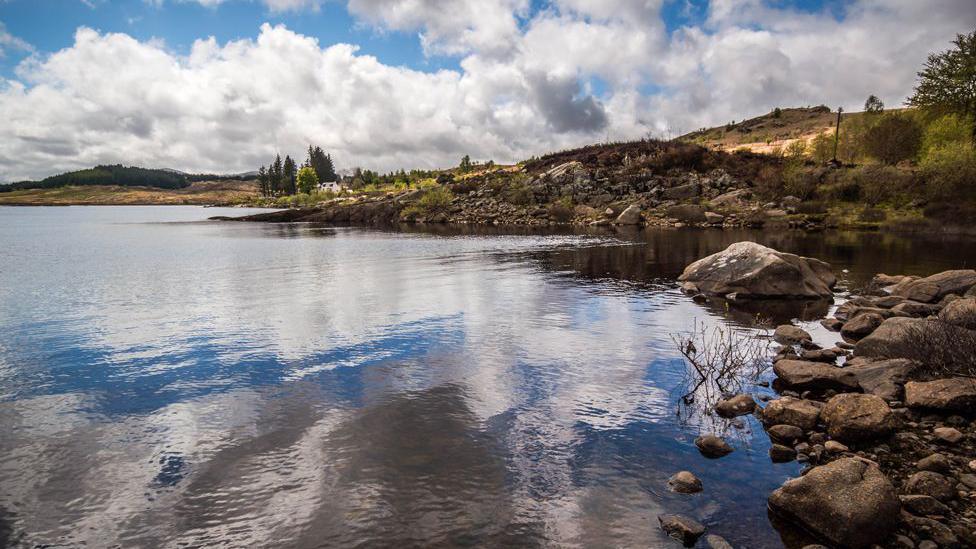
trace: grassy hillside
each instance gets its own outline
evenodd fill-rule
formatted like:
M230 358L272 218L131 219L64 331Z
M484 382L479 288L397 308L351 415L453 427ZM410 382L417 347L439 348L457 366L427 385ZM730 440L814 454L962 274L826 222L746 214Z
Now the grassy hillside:
M784 108L753 118L717 127L695 131L678 138L684 141L698 144L713 149L729 151L743 149L766 154L784 150L792 143L799 140L809 144L817 135L827 132L833 133L837 118L837 113L824 106L803 108ZM857 123L866 113L857 112L842 114L842 133L845 125ZM890 109L886 112L898 112L900 109Z
M163 205L182 205L238 204L254 200L259 197L258 185L253 181L206 181L191 184L186 187L178 189L165 189L150 187L128 187L107 185L65 186L54 188L28 189L0 193L0 205L140 205L144 204Z

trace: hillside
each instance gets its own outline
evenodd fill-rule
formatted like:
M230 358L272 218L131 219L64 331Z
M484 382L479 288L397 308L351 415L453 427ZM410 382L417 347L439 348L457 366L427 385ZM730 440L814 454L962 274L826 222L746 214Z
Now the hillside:
M824 106L779 109L757 117L708 129L703 129L681 136L680 140L701 145L711 149L730 151L745 149L760 153L770 153L780 150L785 150L793 141L802 140L808 143L819 134L826 132L833 132L837 119L837 113ZM864 112L842 113L842 131L845 124L853 122L864 116ZM886 112L898 112L897 108Z
M231 180L229 181L205 181L192 183L185 187L177 189L108 185L65 186L53 188L27 189L0 193L0 205L184 205L239 204L254 200L260 195L256 181Z
M48 177L38 181L21 181L0 186L0 193L31 189L52 189L69 186L79 187L86 186L144 187L162 189L180 189L188 187L192 182L214 181L254 180L257 172L226 176L207 174L190 174L172 169L153 169L119 165L100 165L90 168L68 172Z

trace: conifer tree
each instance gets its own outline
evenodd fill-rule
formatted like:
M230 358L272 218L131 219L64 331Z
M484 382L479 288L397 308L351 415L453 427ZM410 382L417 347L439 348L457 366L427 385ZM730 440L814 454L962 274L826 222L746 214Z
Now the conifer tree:
M297 168L295 162L291 157L286 155L283 166L283 187L285 194L292 195L296 193Z

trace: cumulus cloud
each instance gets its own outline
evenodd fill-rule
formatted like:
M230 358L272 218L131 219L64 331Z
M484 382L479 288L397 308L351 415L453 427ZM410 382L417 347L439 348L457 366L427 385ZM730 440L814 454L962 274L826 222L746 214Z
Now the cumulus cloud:
M701 24L667 30L660 13L667 0L556 0L531 12L527 0L458 0L446 11L437 0L348 0L348 10L362 21L382 29L418 33L429 54L458 56L459 69L431 72L387 65L348 44L326 45L281 26L262 25L257 38L220 43L211 38L195 42L188 54L175 54L161 43L79 28L72 46L46 56L32 55L17 68L18 79L0 81L0 181L36 177L98 163L117 162L200 171L232 172L255 169L277 151L299 155L311 141L329 150L344 169L359 165L381 170L455 165L462 155L505 162L606 138L627 139L665 130L688 131L760 114L778 106L825 104L857 109L872 92L894 106L910 94L916 72L929 52L945 49L956 33L972 30L976 19L969 0L941 0L938 9L909 0L859 0L836 12L805 12L758 0L712 0ZM306 0L266 0L282 9L299 7Z

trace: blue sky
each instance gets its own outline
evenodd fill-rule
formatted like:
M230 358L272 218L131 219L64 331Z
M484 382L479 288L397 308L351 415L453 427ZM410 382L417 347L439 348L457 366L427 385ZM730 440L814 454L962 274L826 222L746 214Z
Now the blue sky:
M298 155L312 142L330 151L341 169L360 167L382 170L453 166L462 155L507 162L602 140L663 136L748 118L782 107L824 104L856 111L870 93L899 106L912 89L919 68L929 53L947 48L954 35L976 27L972 0L429 0L0 0L0 167L0 181L34 178L102 163L119 163L202 172L232 173L254 170L277 153Z

